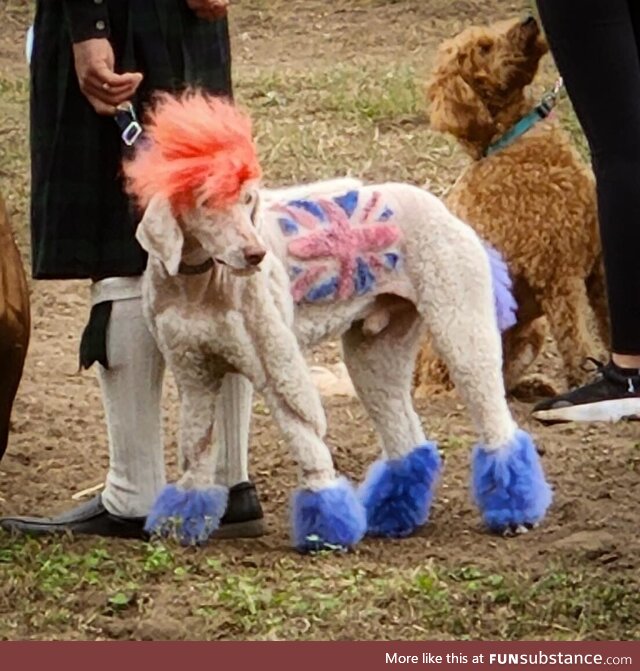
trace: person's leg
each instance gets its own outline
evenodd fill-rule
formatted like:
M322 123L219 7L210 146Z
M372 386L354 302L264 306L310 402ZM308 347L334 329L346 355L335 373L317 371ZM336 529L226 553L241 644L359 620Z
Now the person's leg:
M555 59L575 110L589 143L597 185L599 215L611 325L612 361L602 368L602 375L596 382L540 404L534 409L534 416L545 421L590 420L615 420L627 416L640 415L640 267L637 261L637 251L640 247L640 100L640 14L629 0L538 0L540 15Z
M97 371L101 389L109 440L109 468L102 497L103 504L110 513L123 517L145 517L159 492L165 483L165 473L161 415L161 402L164 361L147 326L142 311L142 298L138 297L113 299L107 334L108 369L99 364Z
M223 485L230 488L240 483L248 481L248 441L252 407L253 389L249 380L243 376L236 374L228 374L223 379L218 402L216 406L216 433L219 444L216 466L216 483Z
M637 186L640 175L640 61L638 36L630 6L637 3L624 0L538 0L541 18L555 59L578 117L590 145L597 183L600 224L612 325L612 350L617 354L638 356L635 367L640 368L640 267L637 261L637 251L640 246L640 191Z
M164 362L143 316L139 278L109 278L92 285L92 316L84 335L81 350L81 363L85 368L97 362L109 439L109 468L103 492L92 500L72 510L52 518L0 518L0 526L11 531L33 534L45 534L68 530L78 533L108 536L143 537L145 518L165 483L165 476L161 413L161 397ZM229 489L228 507L216 536L223 537L250 537L264 534L263 515L255 488L248 480L246 453L248 446L248 428L251 410L251 387L243 379L223 383L222 410L229 414L221 426L221 452L218 470Z
M165 471L162 439L161 398L164 362L144 319L139 278L109 278L92 285L92 312L81 343L81 367L89 367L96 360L109 440L109 468L103 492L85 504L53 518L7 518L0 520L0 525L6 529L33 534L44 534L68 529L74 532L106 536L141 537L146 514L165 482Z
M263 514L256 489L249 479L248 466L249 433L252 410L253 387L246 377L235 374L227 374L223 380L216 409L217 438L219 442L215 482L229 488L229 496L227 510L218 529L213 535L217 538L248 537L260 536L265 533Z
M640 298L636 290L637 284L631 287L627 285L626 292L631 291L633 296L632 302L630 307L631 311L629 315L634 325L621 329L625 332L619 334L617 340L613 344L613 360L618 366L629 369L640 370L640 352L638 334L640 330L640 315L637 309ZM640 3L634 0L626 0L631 17L636 44L636 50L640 64ZM626 279L624 273L630 272L623 270L622 277L609 276L607 280L609 285L618 284L623 285ZM640 237L640 223L634 227L635 237L633 243L637 244ZM636 182L636 174L628 174L627 179L631 182ZM624 321L618 319L618 326L624 325ZM611 266L611 262L607 261L607 266ZM637 271L636 278L640 275ZM611 249L615 248L610 244ZM621 241L620 246L624 246Z

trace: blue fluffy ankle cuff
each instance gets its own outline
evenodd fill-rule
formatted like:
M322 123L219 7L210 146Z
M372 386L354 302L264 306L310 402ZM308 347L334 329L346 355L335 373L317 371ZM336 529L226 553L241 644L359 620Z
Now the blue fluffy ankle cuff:
M398 538L408 536L427 521L436 484L441 468L441 459L435 444L427 443L416 448L404 457L398 459L378 461L371 466L365 480L360 488L359 495L367 512L367 526L369 535Z
M361 540L366 530L366 522L365 513L350 482L344 478L340 478L333 485L317 491L305 490L297 490L292 497L292 534L295 547L302 552L311 552L329 549L347 550Z
M472 490L474 498L481 511L484 521L491 530L501 532L517 526L534 525L543 518L552 500L552 491L545 478L540 459L531 436L522 430L518 430L509 444L497 450L492 451L481 445L475 447L472 458Z
M228 492L226 488L217 486L206 489L184 489L176 485L166 485L159 495L146 521L145 530L151 534L155 534L174 539L185 545L203 544L218 527L227 505Z

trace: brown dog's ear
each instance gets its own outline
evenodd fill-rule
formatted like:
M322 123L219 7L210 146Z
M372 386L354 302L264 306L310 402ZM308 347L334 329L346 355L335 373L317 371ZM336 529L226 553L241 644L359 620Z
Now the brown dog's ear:
M144 250L150 255L160 259L169 274L173 276L177 275L181 259L184 240L183 232L174 216L169 203L166 199L156 196L150 202L136 231L136 238Z
M427 94L430 105L430 122L433 129L442 132L449 133L466 145L477 149L479 154L489 143L496 132L496 125L488 109L482 100L460 75L450 71L434 75L427 88Z

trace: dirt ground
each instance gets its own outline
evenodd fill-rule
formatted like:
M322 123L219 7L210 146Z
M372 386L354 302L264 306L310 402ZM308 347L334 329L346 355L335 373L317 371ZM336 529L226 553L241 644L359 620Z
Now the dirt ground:
M343 556L298 557L288 546L288 496L295 485L294 468L274 424L257 400L252 437L251 469L265 509L270 534L256 541L220 542L195 551L161 544L65 538L38 542L0 536L0 639L32 638L59 639L221 639L636 638L640 633L638 516L640 512L640 441L637 425L545 428L530 425L527 405L513 401L515 416L537 437L556 498L549 517L536 532L510 540L485 535L468 496L469 449L474 439L462 405L454 398L436 398L418 405L429 435L439 441L447 463L430 524L413 538L392 542L365 540L356 552ZM232 10L234 64L238 98L253 111L268 182L281 184L349 172L370 179L400 179L428 185L438 194L450 184L466 159L448 140L429 132L421 89L438 42L467 25L519 14L529 5L523 1L419 0L236 0ZM0 467L0 514L53 512L75 504L74 495L101 483L108 463L103 414L94 373L77 374L78 339L88 314L86 285L74 282L32 282L33 335L25 375L16 404L10 448ZM22 40L30 14L23 0L0 0L0 181L26 263L28 259L27 77ZM377 453L375 435L357 400L328 397L329 438L339 470L358 480ZM176 396L171 379L165 382L166 458L175 474ZM339 355L335 344L313 351L314 363L335 363ZM552 350L539 362L542 370L557 368ZM553 74L547 62L543 82Z

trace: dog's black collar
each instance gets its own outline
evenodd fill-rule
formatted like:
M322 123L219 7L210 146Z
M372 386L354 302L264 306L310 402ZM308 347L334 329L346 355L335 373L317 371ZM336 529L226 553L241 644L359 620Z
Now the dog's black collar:
M203 274L207 272L213 268L214 264L214 260L211 257L204 262L198 265L191 265L181 262L178 269L179 274L188 275L198 275Z

